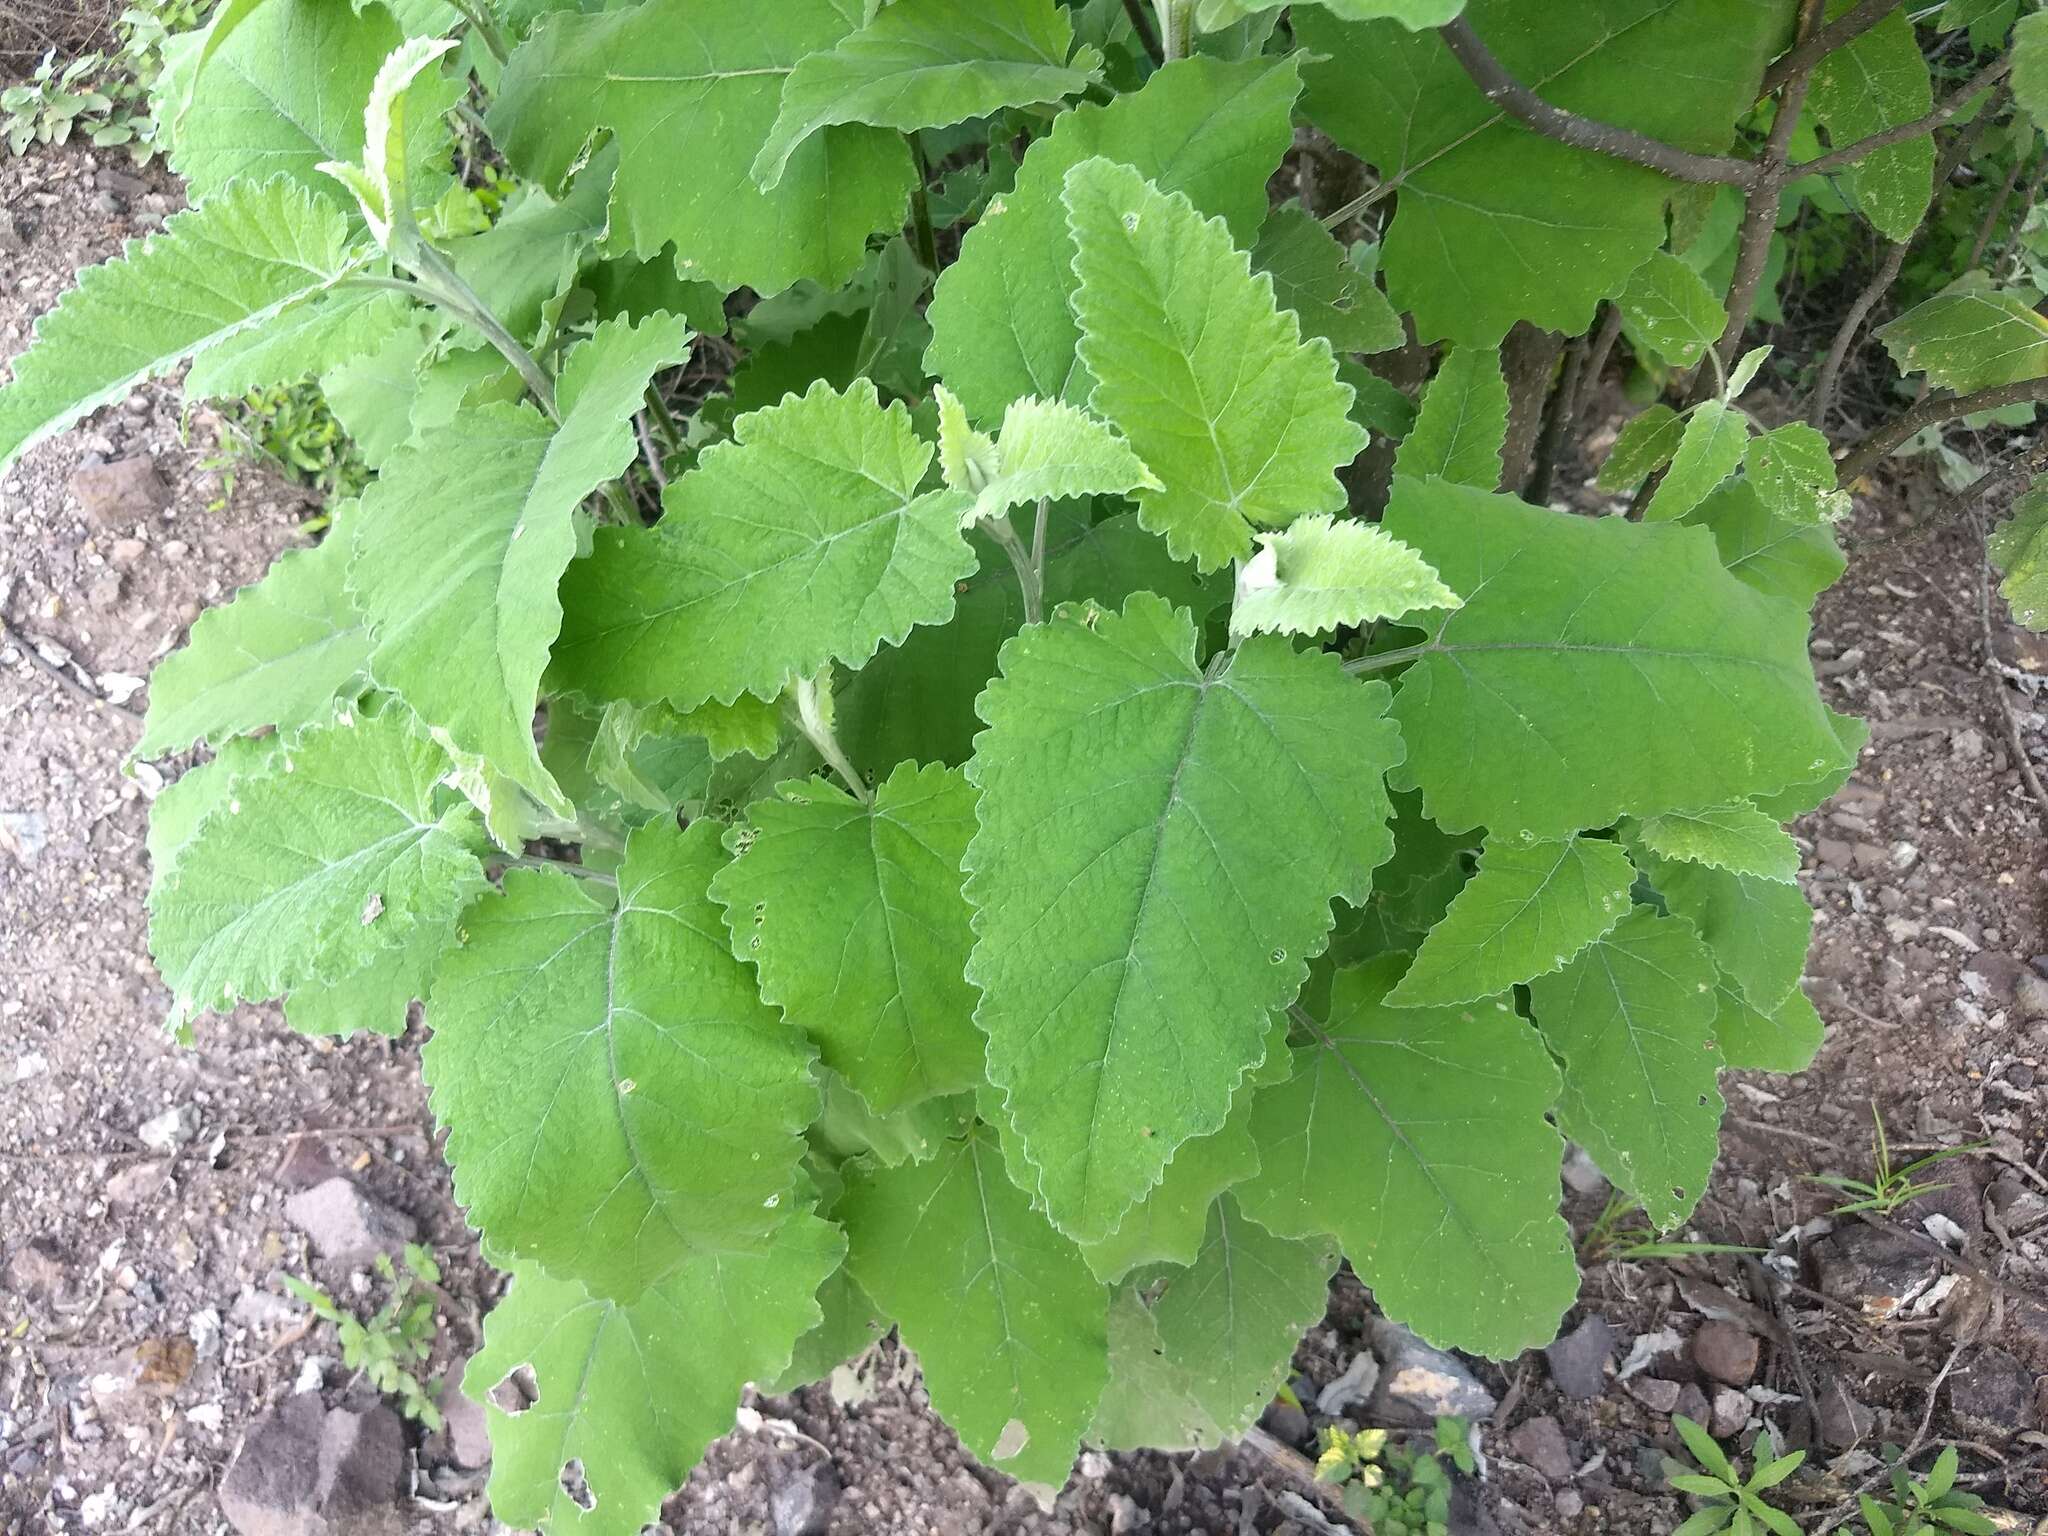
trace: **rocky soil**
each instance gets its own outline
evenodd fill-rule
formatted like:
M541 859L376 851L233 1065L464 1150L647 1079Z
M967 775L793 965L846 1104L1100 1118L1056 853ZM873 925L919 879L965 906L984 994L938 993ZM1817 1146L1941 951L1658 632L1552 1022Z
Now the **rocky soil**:
M1800 827L1819 921L1808 984L1831 1028L1818 1069L1798 1079L1731 1076L1723 1162L1688 1236L1761 1252L1638 1262L1588 1255L1586 1291L1555 1346L1500 1365L1435 1356L1380 1320L1348 1274L1298 1355L1294 1393L1244 1446L1196 1457L1088 1455L1049 1514L976 1465L926 1409L913 1363L887 1342L834 1384L750 1403L668 1511L670 1530L693 1533L1319 1532L1346 1522L1304 1475L1321 1425L1412 1424L1450 1408L1476 1423L1481 1475L1460 1484L1459 1530L1655 1533L1684 1517L1662 1482L1676 1412L1746 1446L1766 1432L1812 1453L1782 1494L1809 1531L1831 1529L1892 1441L1924 1467L1942 1442L1961 1445L1966 1479L2023 1530L2048 1508L2040 1385L2048 1376L2048 831L2017 754L2048 759L2047 654L1983 604L1981 541L1967 524L1914 531L1937 499L1907 482L1866 497L1846 537L1856 564L1821 606L1813 653L1833 702L1873 719L1874 742L1852 784ZM390 1294L372 1258L415 1237L440 1259L431 1376L457 1371L496 1292L451 1197L418 1082L416 1038L335 1043L294 1038L271 1009L241 1009L180 1050L158 1028L168 998L145 957L146 807L163 779L145 764L123 769L147 672L205 605L261 573L314 509L276 475L245 469L222 506L211 418L153 385L33 452L0 488L0 1032L0 1536L82 1531L382 1533L492 1530L479 1416L446 1390L447 1426L429 1434L340 1364L338 1339L281 1282L306 1276L361 1314ZM12 355L79 264L103 257L176 206L173 187L75 149L0 163L0 355ZM1806 1173L1869 1174L1874 1103L1901 1159L1975 1140L1985 1148L1940 1166L1941 1189L1879 1224L1827 1216L1836 1199ZM1590 1235L1608 1198L1594 1171L1573 1168L1569 1211Z

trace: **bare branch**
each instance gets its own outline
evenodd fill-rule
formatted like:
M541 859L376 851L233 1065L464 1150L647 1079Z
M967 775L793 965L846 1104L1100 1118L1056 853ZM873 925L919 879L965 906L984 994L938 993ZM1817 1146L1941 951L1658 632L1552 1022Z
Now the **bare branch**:
M1854 41L1899 7L1901 0L1863 0L1834 21L1814 32L1772 64L1763 75L1758 100L1770 96L1796 76L1808 73L1828 54Z
M1845 485L1866 472L1918 432L1975 413L2022 403L2048 401L2048 376L1992 387L1964 395L1925 400L1854 444L1838 463L1839 478Z
M1839 326L1820 370L1807 412L1808 423L1820 429L1833 405L1841 371L1870 312L1897 279L1909 248L1908 241L1889 242L1885 257L1872 279L1853 303Z
M1877 133L1809 161L1791 166L1789 171L1796 177L1826 173L1854 163L1881 149L1933 132L1952 120L1982 92L2004 78L2013 65L2008 53L1990 64L1924 117Z
M1625 128L1578 116L1550 104L1511 75L1479 37L1468 19L1462 16L1437 28L1445 45L1490 102L1540 134L1571 146L1639 164L1686 182L1748 186L1755 180L1756 168L1751 162L1730 157L1697 154Z

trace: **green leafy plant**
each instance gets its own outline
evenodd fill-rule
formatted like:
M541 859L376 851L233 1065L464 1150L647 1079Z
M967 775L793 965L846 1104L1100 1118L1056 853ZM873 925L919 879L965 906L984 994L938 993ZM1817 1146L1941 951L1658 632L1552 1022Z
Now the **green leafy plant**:
M1913 1474L1896 1446L1886 1445L1884 1459L1890 1462L1891 1501L1885 1503L1867 1494L1859 1495L1859 1506L1869 1536L1937 1536L1946 1531L1967 1536L1992 1536L1998 1528L1990 1518L1978 1512L1985 1504L1979 1496L1954 1488L1960 1460L1956 1446L1945 1446L1925 1476Z
M918 1354L933 1404L978 1457L1045 1492L1082 1446L1211 1446L1257 1417L1346 1258L1383 1310L1437 1343L1502 1356L1550 1339L1579 1282L1557 1176L1568 1136L1664 1231L1686 1220L1716 1161L1721 1068L1801 1069L1822 1031L1797 983L1811 927L1785 828L1846 781L1867 732L1821 703L1807 655L1809 605L1844 570L1834 522L1843 487L1920 432L2048 393L2048 349L1979 346L1955 314L1909 310L1880 334L1928 398L1832 457L1825 400L1811 429L1751 419L1751 328L1787 187L1826 178L1877 229L1909 229L1934 199L1933 155L1984 112L2018 124L2034 78L2000 49L1938 107L1905 17L1868 6L1799 40L1791 0L1521 9L1504 0L1165 0L1141 29L1127 6L1031 0L651 0L606 8L235 0L171 46L155 95L193 205L58 302L0 394L0 462L177 366L195 399L315 383L373 476L333 507L329 534L205 617L154 674L138 755L212 751L153 802L151 940L179 1034L239 1001L277 998L304 1033L398 1032L425 1002L424 1066L462 1204L511 1282L465 1380L479 1396L523 1368L538 1393L525 1413L489 1408L497 1518L604 1535L638 1531L730 1420L742 1383L816 1381L892 1325ZM1588 518L1538 505L1601 336L1657 354L1671 400L1628 425L1636 515ZM1367 362L1414 337L1435 361L1413 398ZM1323 168L1277 207L1268 188L1305 141ZM1526 366L1531 330L1572 337L1564 359ZM1994 288L1999 333L2030 326Z
M1316 1480L1340 1487L1345 1511L1364 1521L1377 1536L1444 1536L1448 1529L1451 1483L1443 1463L1447 1462L1469 1475L1477 1465L1471 1449L1469 1424L1458 1416L1438 1416L1429 1446L1390 1445L1388 1432L1380 1428L1351 1432L1334 1426L1321 1431L1322 1450L1316 1465Z
M1854 1197L1834 1208L1833 1213L1838 1216L1872 1212L1888 1216L1917 1197L1946 1189L1948 1184L1919 1181L1915 1176L1941 1163L1980 1150L1986 1143L1976 1142L1937 1150L1896 1168L1892 1165L1887 1133L1879 1111L1873 1101L1873 1177L1869 1182L1838 1175L1806 1175L1808 1179Z
M372 477L358 447L339 422L316 385L304 382L252 390L232 404L225 417L229 428L222 452L207 460L205 467L223 474L223 501L232 491L236 466L254 460L270 462L296 481L335 499L345 500L361 494Z
M1700 1471L1689 1470L1685 1463L1665 1457L1666 1479L1672 1487L1700 1499L1699 1507L1679 1526L1672 1536L1702 1536L1725 1531L1734 1536L1758 1536L1767 1531L1783 1536L1799 1536L1799 1526L1790 1515L1768 1502L1763 1495L1791 1475L1804 1461L1805 1451L1796 1451L1764 1461L1746 1478L1705 1428L1684 1415L1675 1415L1672 1422Z
M1582 1258L1588 1262L1638 1261L1766 1251L1755 1247L1702 1241L1665 1239L1640 1220L1642 1205L1626 1193L1614 1192L1578 1245Z
M403 1276L388 1254L378 1254L372 1266L389 1291L388 1299L367 1321L344 1309L320 1287L291 1275L282 1276L282 1284L318 1317L336 1326L344 1367L360 1372L379 1392L397 1399L401 1412L432 1430L440 1429L443 1419L436 1402L438 1384L422 1380L416 1370L428 1360L437 1331L436 1307L441 1270L430 1252L420 1245L408 1243L402 1250Z
M0 89L0 129L12 154L19 156L34 144L61 145L78 135L97 147L125 146L138 163L149 163L164 148L149 97L166 65L166 43L201 23L216 0L143 0L122 10L114 21L112 49L58 61L54 52L44 55L30 79Z

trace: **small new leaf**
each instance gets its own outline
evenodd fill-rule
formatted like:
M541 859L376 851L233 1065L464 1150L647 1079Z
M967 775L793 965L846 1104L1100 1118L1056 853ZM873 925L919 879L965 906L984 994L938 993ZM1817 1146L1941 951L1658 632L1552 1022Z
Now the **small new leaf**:
M1456 609L1462 602L1419 555L1375 525L1313 513L1277 533L1260 533L1258 552L1239 571L1230 633L1318 634L1425 609Z

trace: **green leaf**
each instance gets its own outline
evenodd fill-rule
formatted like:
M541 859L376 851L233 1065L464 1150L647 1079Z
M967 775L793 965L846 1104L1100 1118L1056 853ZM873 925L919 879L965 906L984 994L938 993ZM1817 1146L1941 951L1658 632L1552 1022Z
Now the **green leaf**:
M1745 802L1701 811L1674 811L1647 818L1634 826L1632 837L1662 859L1697 863L1733 873L1789 884L1796 881L1800 851L1780 824Z
M973 940L960 865L975 826L975 794L957 769L903 763L865 804L820 778L782 787L780 795L750 807L743 852L716 876L710 894L723 908L735 956L759 968L762 996L816 1042L826 1063L883 1116L926 1098L970 1090L982 1080L983 1040L971 1022L977 998L962 976Z
M1277 304L1296 313L1304 337L1322 337L1339 354L1385 352L1402 346L1406 337L1399 316L1371 278L1352 265L1344 249L1317 218L1294 203L1274 208L1251 251L1251 266L1271 276Z
M1751 796L1752 803L1774 820L1781 823L1795 819L1817 808L1833 796L1850 778L1870 737L1868 721L1839 713L1823 705L1830 729L1836 737L1840 753L1838 764L1827 773L1788 786L1780 792Z
M1718 1125L1723 1105L1715 1081L1722 1059L1712 1034L1717 1011L1715 958L1687 923L1640 906L1560 971L1530 983L1531 1008L1538 1028L1563 1067L1563 1090L1555 1108L1559 1127L1588 1151L1607 1176L1638 1199L1659 1232L1681 1223L1702 1194L1718 1151Z
M2035 489L2015 501L2012 515L1989 535L1988 555L2004 575L1999 590L2009 604L2015 621L2034 631L2048 629L2048 489Z
M1665 478L1654 493L1644 514L1645 522L1674 521L1685 516L1742 465L1751 427L1746 413L1719 400L1708 400L1693 408L1687 416L1682 437Z
M857 25L861 9L838 0L780 0L768 10L687 0L647 0L638 6L589 14L560 13L541 21L507 65L489 120L495 140L518 170L552 188L577 168L594 133L608 129L622 146L611 202L611 245L651 260L673 241L682 275L771 294L805 277L835 288L864 264L868 234L900 227L916 172L901 134L865 125L830 126L794 151L773 192L756 187L749 169L774 125L785 83L804 57L832 49Z
M1322 5L1338 18L1360 21L1391 17L1413 30L1431 29L1455 18L1463 10L1466 0L1304 0ZM1248 15L1279 8L1285 0L1196 0L1195 25L1201 31L1216 31Z
M1287 1048L1286 1014L1277 1012L1269 1022L1264 1059L1239 1085L1221 1130L1183 1142L1152 1191L1127 1212L1114 1233L1099 1241L1083 1245L1084 1256L1098 1278L1113 1285L1144 1264L1168 1263L1185 1267L1196 1262L1207 1233L1211 1208L1222 1191L1255 1175L1260 1162L1252 1133L1252 1113L1258 1086L1287 1078L1293 1064Z
M1075 313L1081 327L1080 358L1097 380L1091 405L1118 426L1165 489L1138 494L1140 521L1164 537L1175 558L1191 558L1204 570L1251 555L1253 528L1283 526L1304 513L1340 510L1348 499L1336 474L1363 450L1367 435L1349 420L1350 390L1337 381L1330 346L1319 339L1303 343L1298 320L1275 305L1270 279L1255 278L1223 219L1204 219L1184 194L1163 192L1132 169L1097 157L1068 172L1065 197L1077 250Z
M1685 431L1685 420L1673 409L1660 401L1625 422L1597 476L1598 489L1612 493L1630 491L1668 463L1677 451Z
M994 422L1010 402L1026 396L1084 404L1093 385L1075 356L1080 329L1071 307L1077 281L1062 191L1067 170L1098 154L1132 166L1163 190L1184 192L1197 209L1224 217L1237 244L1249 245L1268 212L1267 177L1293 142L1292 110L1301 85L1294 55L1275 55L1228 64L1205 58L1180 59L1155 72L1141 89L1104 106L1086 103L1064 112L1025 155L1013 191L997 198L962 242L959 259L940 276L928 314L934 333L927 364L958 395L975 421Z
M1814 598L1841 578L1847 564L1831 525L1789 520L1772 514L1765 506L1754 483L1746 478L1725 482L1681 519L1687 525L1704 527L1712 533L1723 565L1741 582L1768 596L1786 599L1803 609L1811 608Z
M2048 17L2038 11L2019 18L2012 32L2012 56L2011 87L2015 104L2037 123L2048 121Z
M858 1283L899 1323L905 1344L917 1352L932 1404L973 1453L997 1469L1028 1483L1062 1486L1107 1377L1106 1291L1091 1275L1079 1252L1007 1177L994 1130L977 1123L927 1161L888 1170L849 1164L847 1189L837 1208L849 1239L848 1265Z
M1699 1465L1720 1480L1721 1485L1712 1491L1725 1492L1725 1486L1739 1484L1741 1480L1726 1454L1708 1431L1696 1421L1684 1414L1673 1415L1672 1424Z
M1426 389L1414 427L1402 441L1396 456L1396 473L1415 478L1437 477L1489 491L1500 488L1509 411L1508 393L1497 348L1456 346L1449 348L1436 374Z
M1056 102L1083 90L1100 77L1101 56L1092 48L1075 49L1070 15L1050 0L897 0L833 48L805 55L783 85L779 114L751 169L754 180L765 192L775 189L796 149L820 131L838 124L865 123L906 132L947 126L1014 107Z
M518 1266L510 1290L485 1321L485 1344L464 1370L464 1391L485 1407L493 1455L488 1492L493 1513L504 1522L585 1536L635 1536L685 1480L710 1442L729 1432L746 1383L771 1379L788 1366L795 1342L821 1319L816 1290L838 1266L845 1244L837 1229L807 1213L794 1213L759 1252L696 1251L631 1304L595 1298L573 1282L549 1277L533 1265ZM530 1369L538 1397L521 1411L509 1414L488 1395L523 1365ZM564 1487L564 1471L574 1462L594 1503L588 1510Z
M184 751L203 738L219 748L228 738L269 725L287 732L328 717L335 699L365 677L370 648L365 628L345 590L348 533L338 528L316 549L286 551L261 581L241 590L228 603L206 610L193 626L185 646L165 658L152 673L143 735L134 752L140 758ZM354 524L354 508L334 514L345 526Z
M0 392L0 471L30 447L150 378L166 374L187 358L256 327L334 286L363 266L368 254L351 249L341 213L282 178L263 183L243 182L170 219L159 233L125 246L121 258L83 271L78 284L38 321L30 348L14 359L13 383Z
M653 374L687 356L688 334L679 320L662 315L637 327L609 321L570 353L559 384L559 427L528 404L479 406L394 456L366 492L353 528L356 550L349 581L376 641L370 667L379 683L399 693L458 752L476 755L562 816L573 809L539 761L532 731L540 681L562 621L556 588L579 546L574 516L584 499L623 471L638 452L633 423Z
M409 178L413 121L435 121L453 106L461 89L453 82L430 75L415 93L413 86L439 58L459 45L455 39L415 37L393 49L375 77L365 110L364 149L362 164L329 160L317 168L345 184L355 195L366 224L379 244L390 250L394 228L409 226L414 197Z
M1843 46L1826 53L1814 70L1806 107L1827 129L1832 143L1840 147L1926 116L1934 106L1932 82L1911 21L1903 12L1893 12ZM1909 240L1925 217L1932 196L1935 149L1932 134L1922 134L1875 151L1840 173L1861 211L1890 240ZM1855 0L1833 0L1827 9L1830 20Z
M559 871L509 871L502 892L482 900L464 920L465 943L442 962L427 1013L434 1032L422 1055L436 1118L446 1127L457 1195L494 1250L583 1283L595 1294L631 1302L695 1252L757 1248L789 1215L806 1126L819 1107L807 1047L757 995L753 975L735 959L707 885L724 862L715 823L701 822L682 833L666 818L641 827L628 841L615 907L603 885Z
M1652 855L1642 860L1644 872L1674 915L1689 920L1713 953L1721 969L1734 979L1750 1002L1762 1009L1772 1009L1795 989L1802 970L1812 926L1812 914L1797 884Z
M1257 1419L1291 1369L1293 1353L1306 1329L1321 1321L1329 1304L1328 1284L1339 1258L1325 1235L1297 1239L1275 1236L1245 1215L1227 1193L1212 1205L1201 1247L1190 1268L1168 1274L1152 1312L1161 1346L1181 1371L1194 1402L1230 1437L1241 1436Z
M1765 508L1776 517L1802 525L1836 521L1848 511L1848 495L1837 490L1836 466L1827 440L1819 431L1803 423L1789 423L1753 437L1746 446L1744 464L1747 477Z
M275 734L262 737L234 737L221 742L210 761L192 766L161 791L149 805L146 847L159 881L190 842L208 815L229 802L236 779L268 774L281 751L284 742Z
M237 181L285 176L339 209L350 200L320 168L323 162L361 162L365 148L365 108L386 59L406 42L406 32L383 5L352 6L327 0L269 0L237 27L192 81L191 102L172 137L169 158L194 201L213 196ZM449 141L445 131L413 134L406 177L430 203L439 193L435 172L447 169ZM447 86L429 79L413 86L416 121L432 121L447 107Z
M954 585L976 567L958 524L968 498L954 491L917 492L933 456L901 404L883 408L873 384L859 380L842 394L821 383L804 395L739 419L733 442L705 450L695 470L669 486L657 530L601 529L593 556L572 566L562 584L564 623L551 674L557 686L590 698L667 699L685 711L713 699L729 705L745 691L768 700L835 660L858 669L884 644L899 644L915 624L943 624L954 612Z
M285 1017L292 1030L307 1036L345 1038L363 1029L392 1039L401 1036L408 1025L410 1004L427 996L442 955L456 943L457 924L454 920L421 924L401 946L379 952L366 966L336 982L304 984L294 989L285 1001Z
M1394 1009L1384 999L1401 974L1403 957L1388 955L1336 974L1329 1021L1296 1051L1292 1079L1260 1093L1253 1117L1262 1168L1236 1195L1247 1214L1275 1233L1297 1237L1331 1231L1382 1309L1433 1342L1503 1358L1551 1337L1579 1287L1568 1231L1557 1209L1562 1143L1544 1114L1558 1093L1558 1075L1537 1037L1503 999L1447 1009Z
M1767 793L1826 774L1845 760L1813 682L1804 614L1757 594L1727 574L1700 530L1573 517L1453 485L1399 481L1384 526L1429 558L1466 605L1437 622L1417 662L1403 675L1393 711L1410 749L1404 777L1423 788L1428 813L1450 832L1485 825L1494 836L1560 837L1616 819Z
M1727 314L1719 299L1693 267L1668 252L1656 251L1635 271L1617 302L1627 333L1670 367L1692 367L1718 342L1727 323Z
M1087 1438L1108 1450L1194 1450L1215 1447L1224 1437L1223 1428L1200 1406L1182 1363L1169 1356L1151 1312L1135 1283L1118 1290L1111 1300L1108 1325L1109 1379Z
M1434 32L1411 32L1395 21L1343 23L1320 6L1293 12L1296 41L1323 60L1306 65L1305 113L1338 143L1368 161L1400 193L1382 251L1382 273L1395 308L1412 312L1418 339L1494 346L1519 319L1571 335L1587 330L1599 300L1617 295L1666 237L1665 207L1674 184L1653 170L1562 144L1521 126L1487 100ZM1616 0L1529 10L1517 0L1475 0L1465 8L1470 22L1510 73L1553 105L1699 153L1727 153L1734 124L1755 102L1763 65L1784 46L1783 10L1742 0Z
M889 1331L894 1322L866 1295L843 1264L826 1279L816 1295L823 1320L797 1341L789 1364L779 1376L759 1382L762 1392L771 1395L785 1395L804 1385L826 1380L838 1367L857 1358Z
M417 331L417 318L422 312L404 296L385 291L342 288L311 297L208 345L193 361L183 384L188 398L232 398L257 390L281 387L345 366L390 344L394 335Z
M1724 972L1717 984L1718 1011L1713 1029L1728 1067L1784 1073L1803 1071L1811 1064L1824 1038L1824 1023L1805 993L1796 987L1772 1008L1763 1011L1753 1006Z
M1967 284L1934 296L1875 332L1902 372L1923 372L1930 383L1962 393L2048 376L2048 321L2035 311L2032 290L1997 289L1984 284Z
M1502 993L1513 985L1559 969L1583 947L1611 929L1627 911L1635 872L1625 852L1613 842L1574 836L1557 842L1487 842L1477 872L1459 891L1442 920L1427 934L1411 968L1387 997L1391 1007L1423 1007L1465 1003Z
M1258 534L1259 551L1240 571L1230 624L1233 636L1256 633L1315 634L1399 616L1420 609L1456 609L1462 602L1415 552L1374 525L1312 513L1279 532Z
M964 407L939 385L941 431L940 450L947 486L974 495L973 503L961 516L965 525L1002 516L1012 508L1043 501L1161 489L1159 481L1111 427L1070 405L1027 398L1012 403L1005 412L999 439L994 442L967 426Z
M1197 665L1192 619L1141 593L1118 615L1071 607L1014 638L978 707L988 725L967 772L981 790L980 827L966 857L978 939L968 973L984 994L976 1019L990 1040L987 1066L1040 1179L1039 1191L1056 1225L1085 1242L1105 1237L1152 1185L1183 1140L1218 1129L1241 1073L1257 1064L1269 1014L1294 996L1331 927L1330 898L1363 901L1373 869L1392 853L1383 775L1401 749L1381 714L1384 692L1346 680L1333 656L1297 651L1275 636L1245 640L1215 677ZM1274 837L1285 836L1291 857L1275 864Z
M540 323L545 306L574 281L588 251L606 232L609 199L617 165L617 149L609 146L579 171L559 202L538 187L527 187L491 228L447 243L449 261L509 332L521 337L532 335ZM662 262L673 279L673 260Z
M412 729L402 710L371 716L349 713L292 739L262 773L234 780L232 797L210 812L172 866L157 869L150 896L150 944L163 977L174 993L173 1022L240 1000L261 1001L303 984L338 982L405 940L419 926L448 921L483 887L483 836L471 809L437 788L450 765L444 753Z

